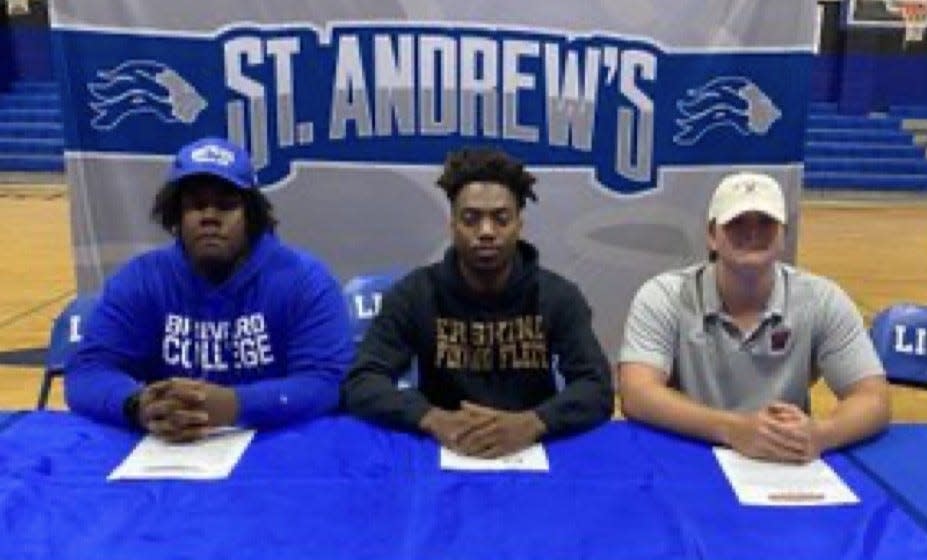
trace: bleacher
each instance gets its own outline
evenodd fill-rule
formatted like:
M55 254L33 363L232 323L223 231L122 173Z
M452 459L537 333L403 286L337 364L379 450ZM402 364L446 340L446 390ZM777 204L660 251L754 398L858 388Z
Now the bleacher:
M8 91L0 93L0 172L21 172L30 171L59 172L63 171L63 131L61 111L61 102L57 84L51 81L16 81Z
M812 189L919 191L927 192L927 104L924 65L927 60L927 49L906 44L900 52L895 46L901 38L887 32L849 31L844 22L839 2L819 0L819 8L823 10L821 48L815 58L811 99L838 99L849 91L853 107L879 107L879 111L866 114L841 114L836 103L811 102L805 144L805 186ZM54 80L46 0L27 0L28 9L8 19L6 39L8 52L2 54L10 60L0 59L0 171L46 171L59 172L63 170L63 134L60 97ZM859 90L871 96L871 103L858 103ZM892 102L920 103L916 105L884 106ZM887 87L895 82L904 82L904 88ZM877 64L872 61L872 52L880 52ZM871 52L874 41L886 43ZM6 12L4 0L0 0L1 14ZM858 40L865 33L876 39ZM10 84L4 78L18 80Z
M884 190L927 191L927 107L891 107L886 113L872 113L868 115L846 115L838 113L836 104L811 103L807 125L805 152L805 185L810 188L829 189L879 189Z

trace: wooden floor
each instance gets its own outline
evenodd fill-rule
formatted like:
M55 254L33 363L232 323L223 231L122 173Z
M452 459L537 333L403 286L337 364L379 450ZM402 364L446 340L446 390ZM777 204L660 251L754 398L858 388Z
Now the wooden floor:
M0 270L0 351L46 346L50 326L60 308L76 292L71 258L68 201L64 188L2 186L0 190ZM0 409L25 408L34 406L41 374L41 369L0 366ZM52 402L59 407L63 406L59 387L55 387Z
M798 265L834 279L847 290L868 320L878 310L892 303L906 301L927 303L927 200L825 200L816 198L803 201L799 237ZM67 192L63 187L1 185L0 190L0 247L4 258L0 259L0 351L41 347L46 344L50 325L61 306L75 291L71 255ZM0 409L33 407L42 369L0 366ZM893 386L893 412L895 421L927 421L927 391ZM833 399L826 387L819 385L812 390L813 409L820 414L833 405ZM57 383L52 392L51 405L57 408L64 407Z

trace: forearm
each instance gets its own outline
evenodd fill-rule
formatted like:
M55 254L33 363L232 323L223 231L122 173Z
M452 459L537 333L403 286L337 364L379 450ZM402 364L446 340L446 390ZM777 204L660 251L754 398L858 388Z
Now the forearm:
M887 389L884 380L880 377L860 381L857 388L840 400L835 408L826 418L818 419L815 423L818 440L823 450L835 449L865 438L881 431L890 420L890 406Z
M412 388L401 389L397 387L397 378L411 367L416 337L412 334L420 331L420 327L413 325L412 319L415 314L412 310L414 298L411 292L397 288L384 297L381 311L373 320L358 350L357 356L342 386L342 402L347 411L364 419L406 431L421 432L420 422L432 406L422 393Z
M569 383L563 390L537 407L535 411L545 426L545 436L554 436L581 431L607 421L612 417L614 409L614 398L609 376L582 378Z
M123 407L127 398L143 388L143 384L121 370L108 366L91 362L81 362L69 367L64 379L65 399L69 409L74 412L90 417L102 422L127 427L135 427L123 414Z
M156 324L144 303L145 299L138 274L138 261L133 261L109 280L93 312L87 318L84 324L83 340L65 365L64 384L66 401L70 410L106 423L127 427L136 427L135 423L125 417L123 408L127 398L143 389L153 349L151 342Z
M730 435L737 423L742 420L741 415L735 412L717 409L700 404L678 391L663 384L651 383L644 385L623 375L621 379L620 392L623 413L626 417L713 443L730 446Z
M270 379L233 387L237 398L238 412L236 424L259 429L275 427L315 418L335 411L338 405L339 375L335 372L315 372L292 375L281 378Z
M572 290L567 301L559 306L559 310L549 321L558 326L552 333L553 345L552 350L559 358L556 366L565 381L565 387L534 410L546 426L545 435L553 436L580 431L609 420L613 416L615 399L610 366L592 329L590 309L578 291Z
M420 422L431 407L427 399L418 391L414 389L399 390L390 376L376 372L354 369L349 375L342 386L342 400L347 411L362 418L387 425L407 431L417 432L422 430Z

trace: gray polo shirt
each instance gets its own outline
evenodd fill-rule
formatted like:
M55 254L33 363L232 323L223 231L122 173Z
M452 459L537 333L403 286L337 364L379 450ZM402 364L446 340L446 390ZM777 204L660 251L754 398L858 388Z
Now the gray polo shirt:
M712 263L703 263L696 266L664 273L646 282L638 291L630 307L620 354L620 362L638 362L652 366L668 374L670 385L702 403L716 408L745 411L759 409L776 399L808 409L808 388L820 375L837 394L865 377L885 374L855 306L843 290L832 281L782 264L776 264L774 289L759 324L752 332L742 333L722 309Z

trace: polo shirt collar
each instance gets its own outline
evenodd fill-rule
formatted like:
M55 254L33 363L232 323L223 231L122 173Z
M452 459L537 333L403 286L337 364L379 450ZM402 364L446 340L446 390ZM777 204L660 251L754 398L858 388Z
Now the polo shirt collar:
M703 269L701 288L701 299L704 318L725 315L722 306L716 279L715 263L710 262ZM765 318L776 317L780 318L784 316L786 301L785 270L781 263L777 262L774 265L774 282L773 289L762 316Z

